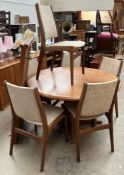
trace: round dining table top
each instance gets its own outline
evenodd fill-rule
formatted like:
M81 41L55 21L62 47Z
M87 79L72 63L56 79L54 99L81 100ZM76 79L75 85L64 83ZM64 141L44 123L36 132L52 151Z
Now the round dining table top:
M54 68L52 72L50 69L45 69L40 72L39 78L40 79L36 80L36 74L32 75L29 78L28 76L27 85L30 87L37 87L39 92L41 96L46 97L51 99L69 101L75 101L80 99L81 92L83 88L83 83L86 82L91 83L95 83L108 82L117 79L117 77L112 74L109 73L98 69L86 68L85 67L85 72L83 75L81 67L75 67L74 70L74 85L71 85L70 78L70 68L68 67L56 67L58 68Z

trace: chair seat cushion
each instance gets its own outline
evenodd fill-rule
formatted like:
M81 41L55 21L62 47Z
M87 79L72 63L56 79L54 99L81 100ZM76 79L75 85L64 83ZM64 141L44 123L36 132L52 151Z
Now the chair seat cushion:
M54 122L57 118L57 121L59 116L62 117L60 116L64 111L64 109L54 106L49 105L45 103L43 103L45 111L48 124L49 125L53 123L51 122Z
M54 106L52 106L46 103L43 103L43 105L45 112L47 120L47 124L50 125L51 125L53 121L54 123L57 118L57 122L58 120L59 115L61 118L62 116L61 115L64 111L64 109ZM42 122L37 121L33 122L26 120L27 121L30 123L38 125L42 125Z
M66 111L70 111L69 112L75 119L76 115L76 111L78 103L77 101L75 102L65 102L65 108L68 110ZM96 118L96 117L89 116L89 117L84 116L80 116L80 120L86 120L84 121L89 120Z
M113 32L111 36L111 34L110 32L102 32L97 36L100 38L112 38L110 37L113 36L113 38L118 38L118 34L114 33Z
M68 46L78 47L82 47L86 44L85 43L84 41L64 41L56 43L55 43L49 46L54 46L52 47L57 46L61 46L59 47L65 46L70 47Z

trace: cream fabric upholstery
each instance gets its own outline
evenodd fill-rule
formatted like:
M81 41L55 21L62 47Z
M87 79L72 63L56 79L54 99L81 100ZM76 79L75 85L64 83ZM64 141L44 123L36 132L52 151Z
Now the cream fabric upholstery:
M42 124L41 121L41 114L40 114L38 105L36 99L35 95L34 90L33 88L22 87L10 84L11 83L6 83L9 94L14 110L14 111L16 114L16 115L25 120L34 124ZM64 110L58 107L48 105L48 104L43 103L43 108L47 118L47 121L48 125L52 123ZM41 104L42 106L42 103Z
M34 74L36 74L37 70L38 64L37 58L33 58L35 59L30 59L29 62L28 74L28 78L29 77Z
M88 119L95 118L93 117L99 116L103 114L108 111L109 111L110 107L112 103L113 98L117 84L118 80L114 80L114 81L103 83L88 83L87 88L83 102L80 114L81 118ZM67 108L72 114L74 116L76 115L76 111L77 105L79 103L73 102L75 103L71 102L73 103L68 102L70 103L65 103Z
M77 48L82 47L85 45L85 42L81 41L61 41L63 42L58 42L51 45L50 44L50 48L52 46L68 46L66 47L70 46L77 47Z
M103 57L101 64L99 68L101 70L112 73L113 74L116 76L118 76L118 72L120 67L121 61L119 60L107 57Z
M42 20L45 33L45 38L48 39L57 37L57 31L53 15L51 9L51 7L49 6L39 5L40 7L40 13Z
M42 21L44 29L45 35L45 39L49 39L57 37L57 31L55 22L52 11L50 6L39 5L40 9L40 14ZM83 47L85 44L85 42L81 41L63 41L61 42L55 43L50 46L70 46L79 47Z
M69 52L65 51L64 50L63 54L62 67L69 67L70 65L70 56ZM81 56L77 57L74 61L74 67L80 67L81 65Z
M61 108L54 106L49 105L45 103L43 103L43 104L45 111L47 119L47 121L48 125L52 123L56 118L64 112L65 111Z

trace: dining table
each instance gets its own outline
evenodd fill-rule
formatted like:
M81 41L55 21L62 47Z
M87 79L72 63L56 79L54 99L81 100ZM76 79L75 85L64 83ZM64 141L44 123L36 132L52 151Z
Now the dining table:
M36 74L34 74L28 77L27 84L30 87L34 88L38 88L39 93L40 95L49 99L55 100L72 101L76 101L80 99L80 97L83 87L84 82L91 83L99 83L108 82L117 79L117 77L110 73L97 69L89 68L85 68L85 72L86 73L82 74L82 68L80 67L75 67L74 70L74 78L75 80L73 85L71 85L70 80L70 67L56 67L58 68L54 68L52 72L50 69L45 69L40 71L39 79L37 81L36 78Z

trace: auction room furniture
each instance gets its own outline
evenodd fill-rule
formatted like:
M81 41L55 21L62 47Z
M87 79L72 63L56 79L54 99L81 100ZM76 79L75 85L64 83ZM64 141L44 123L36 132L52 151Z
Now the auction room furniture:
M119 83L118 79L115 80L107 82L95 83L84 83L83 86L83 90L82 90L79 102L75 103L66 102L65 105L65 107L67 111L68 116L70 116L72 122L73 128L73 132L75 137L77 161L80 162L80 138L81 136L94 131L98 131L106 129L109 129L111 146L111 152L114 152L114 146L113 127L113 114L112 116L114 102L115 102L116 95ZM101 116L101 115L105 115L107 117L108 121L108 123L97 126L89 127L85 128L81 127L81 121L85 121L93 119L95 119Z
M117 51L118 37L118 35L112 32L112 24L110 23L102 23L101 19L100 12L101 11L97 10L96 17L96 27L97 33L96 38L95 49L95 53L101 53L112 54L114 57Z
M71 86L69 76L70 78L70 68L68 67L57 67L56 69L55 67L53 72L49 69L45 69L40 73L39 78L40 79L36 80L36 75L33 75L29 77L27 81L27 85L30 87L37 87L41 96L48 98L57 100L70 101L75 101L80 99L81 92L83 87L83 83L85 82L92 83L97 83L108 82L116 79L116 76L113 75L107 72L101 70L88 68L85 68L85 74L82 74L82 68L80 67L75 67L74 70L74 74L75 82L73 86Z
M100 65L99 68L101 70L111 73L117 77L120 78L120 76L123 64L123 60L119 60L107 57L103 57ZM115 105L116 119L118 116L118 98L116 95Z
M29 63L28 63L29 49L27 44L32 43L32 38L27 40L26 40L22 43L20 57L18 58L15 57L17 56L13 56L13 59L11 59L5 58L3 62L0 62L0 110L3 110L8 104L8 99L5 88L4 83L3 85L4 80L6 80L14 84L18 84L24 85L25 79L27 72L26 67L27 67ZM32 57L36 57L39 55L34 56ZM23 65L25 64L25 68L22 67L24 67ZM20 61L21 59L21 63Z
M46 41L47 39L51 39L57 37L57 31L53 15L52 11L50 6L45 6L37 4L36 3L36 8L37 16L39 24L41 41L42 44L41 45L39 62L38 67L36 79L38 80L40 73L41 66L43 61L44 58L45 60L46 52L49 51L53 53L53 62L51 67L51 71L53 71L53 68L56 55L56 52L60 52L62 58L63 54L61 53L64 51L68 51L70 54L70 69L71 81L71 85L75 84L74 83L74 59L80 55L81 55L82 67L82 73L84 73L84 63L83 52L83 48L85 44L85 42L81 41L63 41L51 44L52 45L46 45Z
M2 63L0 63L0 110L3 110L8 104L8 98L6 93L5 86L4 87L3 81L6 80L14 84L18 84L19 82L18 83L19 79L19 70L20 60L18 59L14 59L12 60L5 61Z
M12 124L11 135L10 150L9 154L12 155L13 151L14 141L15 136L18 134L29 137L36 140L37 141L41 144L41 166L40 170L43 171L44 169L45 156L48 139L48 136L52 129L65 117L63 109L58 107L52 106L45 103L42 103L40 98L39 93L37 88L30 88L19 86L14 85L10 83L6 82L6 85L10 101L11 108L12 112ZM24 121L29 122L27 123L41 126L43 131L41 137L40 135L36 135L21 128L19 128L16 124L17 119L20 118Z
M10 12L2 11L0 11L0 36L10 35L11 34L11 30L10 21L11 20L10 17Z
M83 30L87 31L90 30L90 20L77 20L76 23L76 29L79 30Z

